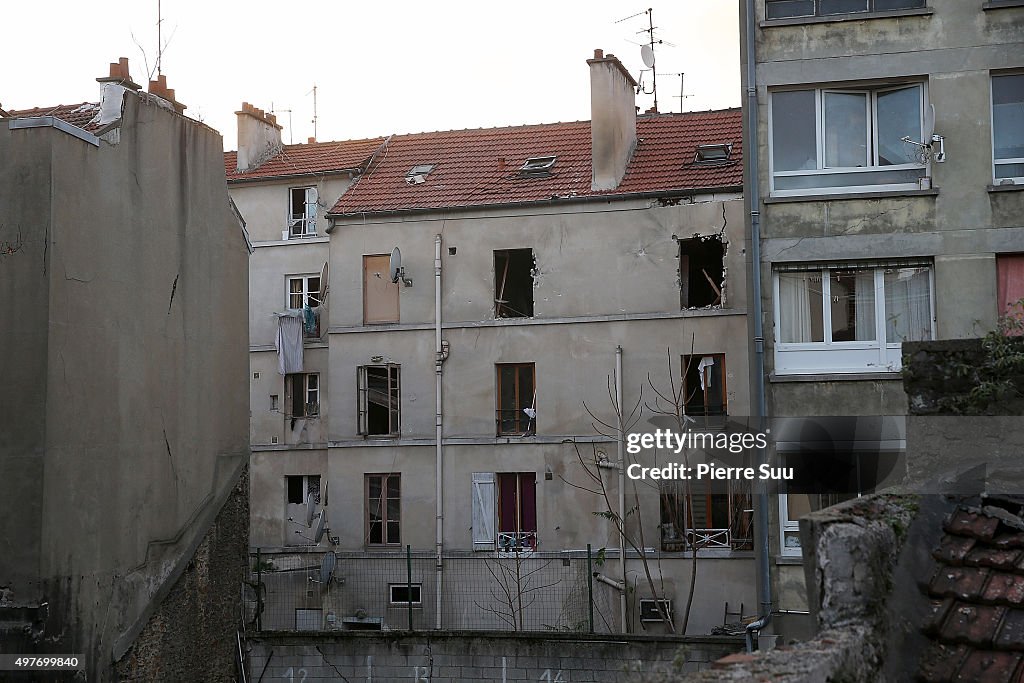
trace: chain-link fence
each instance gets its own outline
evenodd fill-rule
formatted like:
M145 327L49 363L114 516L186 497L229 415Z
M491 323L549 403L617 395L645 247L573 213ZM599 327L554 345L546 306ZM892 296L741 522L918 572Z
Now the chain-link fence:
M243 589L247 628L266 631L379 629L422 630L438 628L477 630L611 632L617 601L615 593L593 582L597 554L588 551L553 553L534 551L451 554L444 556L440 584L434 555L405 548L405 552L383 553L351 552L300 552L251 555L251 574Z

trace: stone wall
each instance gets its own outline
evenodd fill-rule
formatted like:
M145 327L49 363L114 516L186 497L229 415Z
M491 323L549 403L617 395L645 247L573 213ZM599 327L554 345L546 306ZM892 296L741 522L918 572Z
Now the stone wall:
M1008 338L992 333L985 339L942 340L922 342L908 342L903 345L904 364L903 373L905 390L908 394L910 413L914 415L1024 415L1024 361L1013 362L1011 356L1024 357L1024 338ZM1001 381L1010 383L1002 390L995 384Z
M241 599L239 587L247 575L248 548L249 476L245 469L210 529L200 543L192 559L126 654L115 666L121 682L182 681L228 682L237 680L238 647L236 637L241 621Z
M463 681L536 681L567 683L571 681L639 681L662 680L681 672L700 670L716 659L743 649L742 638L721 636L687 637L596 635L573 633L488 633L451 631L429 633L359 632L304 634L263 634L247 642L250 680L275 681L336 681L361 682L406 681L444 683Z

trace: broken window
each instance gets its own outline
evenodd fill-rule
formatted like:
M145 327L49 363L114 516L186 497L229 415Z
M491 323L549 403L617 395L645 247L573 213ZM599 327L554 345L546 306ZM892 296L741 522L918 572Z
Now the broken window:
M723 305L724 263L725 246L720 237L716 235L679 240L681 308L694 308Z
M703 355L683 355L682 360L685 413L692 416L721 416L727 414L727 392L724 354L707 354Z
M533 289L533 279L535 266L532 249L495 250L494 254L495 276L495 318L532 317L534 312Z
M519 168L518 173L520 177L545 177L550 175L556 161L556 156L544 156L542 157L535 157L527 159L523 166Z
M311 497L312 503L318 506L321 502L321 475L285 475L286 502L285 509L285 519L288 523L283 526L285 535L284 540L284 545L307 545L313 542L307 537L312 534L305 528L305 520L307 515L306 500Z
M288 504L305 504L306 500L308 494L313 494L313 501L320 504L320 475L288 475L286 477Z
M303 310L303 336L308 337L320 337L320 312L316 310L321 304L320 288L321 280L320 275L314 276L288 276L287 308L295 310Z
M497 550L507 552L515 552L526 549L535 549L537 544L536 477L532 471L521 473L497 473L498 493L498 519Z
M294 373L286 376L286 388L288 395L286 399L290 408L289 417L294 418L307 418L319 416L320 397L319 392L319 373Z
M401 491L400 474L390 473L388 474L369 474L365 476L366 496L366 545L400 545Z
M360 434L368 436L397 436L400 432L400 366L395 364L363 366L358 367L358 425Z
M390 255L363 255L363 290L364 324L399 323L399 285L391 281L390 270Z
M497 364L497 398L496 419L498 435L523 435L535 433L536 401L535 374L535 363L508 363L506 364Z
M318 195L315 187L290 188L289 224L288 231L289 238L292 239L317 236L316 226L318 201Z
M722 144L715 144L699 145L695 155L694 163L712 164L726 162L730 160L732 145L724 143Z
M708 548L727 548L735 550L749 550L753 548L752 525L752 502L749 483L733 481L695 482L690 485L690 495L687 499L685 482L676 480L662 482L660 488L661 538L661 550L669 552Z

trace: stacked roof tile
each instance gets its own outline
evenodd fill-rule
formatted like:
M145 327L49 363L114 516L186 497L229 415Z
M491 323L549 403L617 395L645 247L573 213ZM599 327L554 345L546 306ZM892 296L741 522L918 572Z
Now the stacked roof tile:
M9 118L20 118L53 116L75 126L90 132L97 130L100 126L91 122L98 115L99 105L95 103L84 102L79 104L63 105L58 105L50 107L39 107L31 109L9 111Z
M742 125L740 109L693 113L644 116L637 119L637 145L621 183L612 191L591 191L591 141L589 121L427 133L393 136L367 173L339 199L330 213L338 215L510 204L599 195L611 195L742 187ZM727 144L733 146L729 161L717 164L694 163L698 145ZM556 156L555 165L547 173L525 174L518 171L529 158ZM407 183L406 175L414 166L433 163L434 169L419 183Z
M926 588L931 600L930 618L923 629L933 643L921 658L918 680L930 683L965 681L984 683L1024 682L1024 521L1021 517L1023 499L1017 495L988 498L981 508L961 507L947 520L944 527L946 534L933 554L938 566Z
M225 152L225 170L229 182L326 173L361 170L384 142L384 137L360 140L284 145L279 153L272 157L255 169L244 172L237 172L237 151Z

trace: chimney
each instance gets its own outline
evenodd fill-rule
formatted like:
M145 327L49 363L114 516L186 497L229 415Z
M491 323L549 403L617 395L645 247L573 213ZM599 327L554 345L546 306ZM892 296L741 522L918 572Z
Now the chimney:
M149 82L148 92L158 98L167 102L177 113L182 114L187 107L179 102L175 98L175 90L167 87L166 76L161 74L157 80Z
M592 190L614 190L621 181L636 144L636 119L635 90L637 83L617 58L611 54L605 56L602 50L596 49L593 58L586 60L590 68L591 93L592 183Z
M254 170L267 160L277 154L282 149L281 132L282 126L277 123L276 116L265 112L244 101L240 110L235 112L237 117L237 141L238 145L237 158L237 171L241 173Z
M105 125L121 118L123 97L127 90L138 91L142 87L131 80L129 71L128 58L120 57L118 63L109 63L109 75L95 79L101 84L100 110L92 122Z

